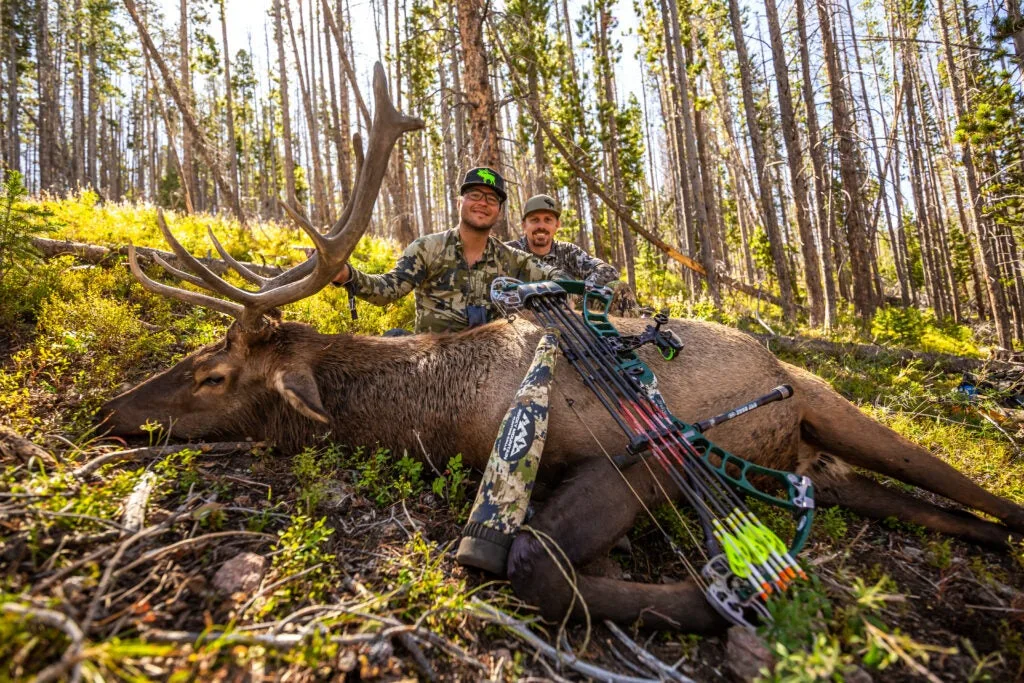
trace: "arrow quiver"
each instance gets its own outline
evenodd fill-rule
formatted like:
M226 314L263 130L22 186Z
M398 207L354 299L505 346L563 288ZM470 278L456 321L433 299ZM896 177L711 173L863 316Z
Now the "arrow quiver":
M457 552L456 559L460 564L472 566L503 576L506 572L507 555L515 534L525 518L547 434L549 391L558 349L558 331L549 329L540 339L531 365L502 422Z
M771 620L765 603L771 595L782 593L795 579L807 576L794 558L808 539L814 510L813 484L804 476L759 466L725 450L703 436L703 431L793 394L790 386L781 386L743 406L690 425L673 416L658 389L657 378L635 351L648 343L654 345L666 361L677 359L684 346L676 334L665 327L668 317L660 313L642 334L623 337L608 319L612 290L577 281L522 282L500 277L492 283L491 299L503 309L530 309L543 327L559 330L558 347L627 437L626 454L613 459L621 468L639 461L659 466L668 480L695 510L703 528L709 560L698 573L664 530L668 541L715 608L730 622L750 627L758 620ZM746 505L740 494L791 510L796 519L796 532L788 547ZM756 487L750 478L774 480L786 494L784 498ZM583 296L582 314L573 312L567 304L569 295Z

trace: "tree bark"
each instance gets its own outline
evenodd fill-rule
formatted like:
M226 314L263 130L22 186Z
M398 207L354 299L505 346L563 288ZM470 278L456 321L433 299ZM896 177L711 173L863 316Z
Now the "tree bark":
M745 113L754 158L764 222L779 283L783 314L788 319L796 319L796 306L793 295L792 279L787 262L782 236L773 199L763 137L758 120L754 101L750 59L747 52L741 19L737 0L729 0L729 15L738 56Z
M228 141L227 149L229 178L231 192L227 197L236 216L240 216L244 225L244 212L242 208L239 193L239 183L237 149L237 140L235 132L233 97L233 92L231 80L230 54L228 45L225 12L226 0L220 0L220 16L222 27L222 34L224 66L226 114Z
M834 13L826 0L817 0L819 23L831 96L834 132L837 139L840 174L847 198L845 224L853 282L853 301L855 311L862 320L869 320L873 315L878 303L876 298L870 259L870 240L863 197L864 181L855 135L855 122L851 108L852 100L846 87L844 74L840 64L838 50L833 38L831 21Z
M496 168L500 167L500 152L497 135L496 105L489 77L483 33L485 6L483 0L457 0L456 5L463 58L462 83L469 111L469 121L473 164Z
M780 109L781 121L793 191L796 217L801 240L801 249L804 260L804 272L808 295L811 326L818 326L824 323L824 296L821 277L821 266L811 224L808 190L803 168L803 154L796 123L786 58L775 0L765 0Z
M289 0L275 0L274 7L275 31L275 42L277 46L279 85L283 134L284 174L286 189L285 202L292 207L297 207L295 179L295 165L292 144L293 137L291 128L289 94L288 73L284 46L285 42L282 19L282 3Z

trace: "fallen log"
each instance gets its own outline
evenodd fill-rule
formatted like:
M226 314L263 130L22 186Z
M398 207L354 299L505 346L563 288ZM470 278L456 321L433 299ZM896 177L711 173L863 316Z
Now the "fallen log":
M0 455L4 458L16 459L27 465L34 457L48 466L56 465L56 460L49 452L7 427L0 426Z
M120 256L127 256L128 250L127 245L113 248L92 244L36 237L32 239L33 246L47 258L52 258L63 255L73 255L80 260L91 264L108 267L118 262ZM136 251L141 262L145 264L152 263L154 254L172 265L184 266L174 253L152 248L136 246ZM242 264L257 274L266 277L272 277L284 272L283 268L271 265L242 262ZM218 275L222 275L230 269L221 258L205 257L196 257L200 262Z
M809 352L820 353L834 357L850 357L860 360L884 360L888 362L908 363L912 361L920 361L924 366L951 373L1024 370L1024 364L992 359L976 359L948 354L916 351L866 344L846 343L800 337L750 333L772 351Z

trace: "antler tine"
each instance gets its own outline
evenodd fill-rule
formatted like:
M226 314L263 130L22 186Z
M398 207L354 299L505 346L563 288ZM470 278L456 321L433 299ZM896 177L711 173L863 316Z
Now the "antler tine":
M254 303L253 294L237 288L220 278L194 257L176 240L166 223L162 211L158 209L157 214L157 222L166 240L180 261L202 280L202 286L235 302L248 306Z
M213 273L187 251L171 234L161 211L157 214L158 224L166 240L178 258L195 276L186 273L161 262L162 267L178 277L226 297L229 301L156 283L145 276L131 256L132 272L148 290L226 313L237 318L243 329L258 328L265 313L280 306L311 296L327 285L346 261L369 223L394 145L405 132L422 128L424 124L420 119L406 116L397 111L390 98L385 73L381 63L376 63L374 71L375 112L366 156L370 161L360 163L352 199L341 217L325 237L291 208L282 204L287 212L309 236L316 246L316 256L272 279L262 278L251 272L228 255L210 230L210 237L221 256L248 281L262 283L260 292L250 292L235 287Z
M378 61L374 69L374 82L375 112L366 154L367 161L362 164L351 201L352 208L341 227L337 223L330 232L332 261L339 267L345 262L366 229L386 171L392 148L402 134L425 127L423 121L418 118L406 116L397 111L389 96L387 80L383 66Z
M137 255L133 244L129 243L128 248L128 257L130 270L135 277L147 291L179 300L191 304L209 308L236 318L242 318L245 308L237 303L216 298L197 292L193 292L155 282L145 275L137 261ZM176 270L161 262L160 265L172 272Z
M204 289L208 288L203 280L196 276L181 270L167 263L163 258L156 254L153 254L153 260L167 272L177 278L185 281Z
M394 106L389 96L386 76L382 64L376 63L374 73L375 110L366 160L359 169L351 201L327 235L322 235L292 208L282 203L284 210L310 236L317 248L316 256L267 282L259 293L249 293L254 311L263 312L311 296L327 285L346 261L369 224L372 211L381 187L393 147L399 138L406 132L422 128L424 124L420 119L403 115Z
M249 282L262 287L269 280L250 270L231 256L223 247L213 232L212 228L208 227L208 235L213 244L223 260L242 277Z

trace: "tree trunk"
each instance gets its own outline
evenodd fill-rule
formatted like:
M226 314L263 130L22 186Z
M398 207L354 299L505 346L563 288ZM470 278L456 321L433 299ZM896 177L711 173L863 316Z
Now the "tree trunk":
M970 141L966 137L962 144L962 157L971 207L979 234L979 244L982 257L982 270L989 299L989 305L996 328L999 346L1012 350L1012 330L1003 286L998 274L998 263L994 251L991 221L982 213L982 201ZM957 118L962 120L968 108L965 89L961 85L961 76L967 82L966 75L969 64L963 63L958 66L953 58L950 35L944 0L937 0L943 45L949 72L952 76L949 80L953 93Z
M289 97L288 75L284 44L285 40L282 19L282 4L289 0L275 0L274 7L275 29L275 41L277 45L279 85L283 134L284 165L283 169L286 187L286 193L285 202L292 207L297 207L295 180L295 164L293 155Z
M235 215L244 217L239 194L239 184L237 150L237 139L235 133L233 98L231 78L230 55L227 38L225 11L226 0L220 0L220 16L222 27L222 37L224 57L226 117L228 140L227 151L230 189L231 191L227 198L230 202Z
M831 17L834 13L825 0L816 0L832 105L834 133L838 141L838 150L840 173L847 199L845 224L853 284L853 302L856 313L865 321L872 317L877 306L870 259L870 237L863 198L864 180L855 137L855 122L851 108L852 100L846 87L845 78L839 59L839 54L832 35Z
M160 71L163 78L165 87L179 109L186 124L190 130L197 149L204 162L212 175L219 192L225 196L230 196L230 190L219 163L212 151L212 147L206 140L181 92L174 81L166 63L160 54L140 18L134 0L124 0L125 5L139 33L144 49L149 51L150 58ZM244 216L237 215L238 220L244 223Z
M500 166L500 153L497 134L497 111L488 71L483 33L485 6L483 0L457 0L456 5L463 58L463 68L462 83L468 108L473 164L496 168Z
M824 323L824 295L822 286L820 261L811 223L808 190L803 168L803 154L796 123L787 64L775 0L765 0L780 109L782 130L787 152L787 158L793 189L793 197L804 262L804 272L808 294L811 326L818 326Z
M179 7L179 68L180 96L181 102L179 108L187 107L191 109L192 104L191 85L191 76L189 60L188 5L186 0L180 0ZM186 189L188 196L192 198L193 209L198 210L202 208L198 195L198 181L193 158L193 150L194 146L192 126L185 124L182 128L182 165L185 170L181 180Z

